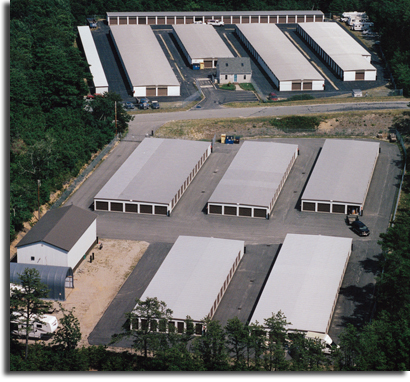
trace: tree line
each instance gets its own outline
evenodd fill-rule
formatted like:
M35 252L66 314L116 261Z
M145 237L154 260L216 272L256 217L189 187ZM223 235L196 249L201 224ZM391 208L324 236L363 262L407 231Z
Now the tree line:
M115 101L118 103L118 131L123 132L127 127L130 117L118 102L122 99L115 93L108 93L89 102L84 98L88 93L87 80L92 80L86 60L75 44L77 33L76 23L71 10L70 0L13 0L10 6L10 201L10 241L22 227L23 222L30 220L34 211L41 205L49 201L51 193L62 188L70 178L77 175L80 170L90 159L92 155L114 138Z

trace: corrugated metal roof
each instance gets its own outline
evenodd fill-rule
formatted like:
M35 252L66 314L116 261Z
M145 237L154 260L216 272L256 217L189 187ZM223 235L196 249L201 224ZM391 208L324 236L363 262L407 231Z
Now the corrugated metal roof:
M236 24L236 28L240 30L258 54L278 79L280 81L325 80L319 73L293 44L275 24Z
M366 141L327 139L324 144L318 160L314 168L305 190L302 196L302 200L332 201L346 203L363 204L366 198L367 190L373 174L373 170L379 154L379 143Z
M264 320L281 310L291 324L288 329L325 333L331 316L333 304L338 294L339 284L344 272L344 267L350 254L352 239L348 238L311 235L287 234L282 247L267 281L250 322L264 324Z
M234 57L231 52L212 25L202 24L181 24L172 26L174 31L177 35L188 53L191 59L215 58L226 57Z
M210 142L204 142L174 139L146 138L140 144L105 185L96 195L94 199L103 199L147 202L169 204L202 156L210 145Z
M95 44L94 40L91 33L89 26L77 26L87 61L90 66L90 71L93 77L93 82L96 87L101 87L106 86L108 89L108 82L105 75Z
M167 12L107 12L107 17L124 16L122 17L129 16L219 16L240 16L255 15L253 16L262 15L317 15L323 17L324 15L322 11L316 10L302 10L300 11L291 10L287 11L210 11L172 12L173 11Z
M74 205L49 210L39 221L23 238L16 246L20 247L38 242L44 242L64 250L68 252L76 244L78 240L94 221L98 217L95 213L78 207Z
M232 58L219 58L217 66L219 69L220 74L243 74L241 73L247 74L252 72L250 58L248 57L234 57Z
M208 201L210 203L237 204L255 206L260 206L268 208L283 177L292 158L298 149L298 145L272 142L259 142L245 141L238 152Z
M144 300L148 297L156 297L167 304L167 307L173 310L173 318L178 319L185 319L188 314L193 320L200 321L209 313L214 302L225 281L236 258L243 249L245 241L201 237L179 236L178 238L140 299Z
M329 22L327 23L309 23L299 24L299 27L305 31L321 48L324 51L330 56L341 69L346 71L361 70L377 70L366 58L372 55L362 46L339 25L333 22Z
M130 79L134 87L143 86L180 86L179 82L174 73L154 33L149 25L111 25L110 27Z

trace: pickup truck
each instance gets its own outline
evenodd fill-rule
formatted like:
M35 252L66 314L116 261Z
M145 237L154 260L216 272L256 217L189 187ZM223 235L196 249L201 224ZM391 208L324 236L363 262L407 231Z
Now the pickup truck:
M208 20L207 23L209 25L219 26L223 26L224 24L224 22L219 20L215 20L211 19L213 20Z

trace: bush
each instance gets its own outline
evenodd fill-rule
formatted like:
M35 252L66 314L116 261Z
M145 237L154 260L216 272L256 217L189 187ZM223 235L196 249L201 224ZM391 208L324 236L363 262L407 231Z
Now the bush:
M294 116L282 118L275 119L271 119L269 122L270 124L278 129L285 131L304 131L308 130L315 131L319 125L321 121L319 117Z
M311 100L316 98L309 94L297 94L299 95L294 95L288 98L286 101L290 101L305 100Z

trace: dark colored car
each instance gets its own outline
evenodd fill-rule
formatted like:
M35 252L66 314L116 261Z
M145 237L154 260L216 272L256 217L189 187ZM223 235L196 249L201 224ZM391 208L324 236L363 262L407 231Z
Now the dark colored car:
M154 109L159 109L160 107L160 105L158 101L152 101L151 104L151 108Z
M278 97L276 93L272 92L268 95L268 99L272 101L278 101Z
M126 102L124 107L127 109L133 109L135 108L134 104L130 102Z
M136 98L136 100L138 104L145 103L149 103L150 101L148 98L144 97L142 98Z
M149 104L146 102L141 102L140 104L139 102L139 106L138 104L139 109L149 109Z
M359 220L356 220L351 224L352 230L360 236L367 236L370 234L370 230L369 229L364 223Z

